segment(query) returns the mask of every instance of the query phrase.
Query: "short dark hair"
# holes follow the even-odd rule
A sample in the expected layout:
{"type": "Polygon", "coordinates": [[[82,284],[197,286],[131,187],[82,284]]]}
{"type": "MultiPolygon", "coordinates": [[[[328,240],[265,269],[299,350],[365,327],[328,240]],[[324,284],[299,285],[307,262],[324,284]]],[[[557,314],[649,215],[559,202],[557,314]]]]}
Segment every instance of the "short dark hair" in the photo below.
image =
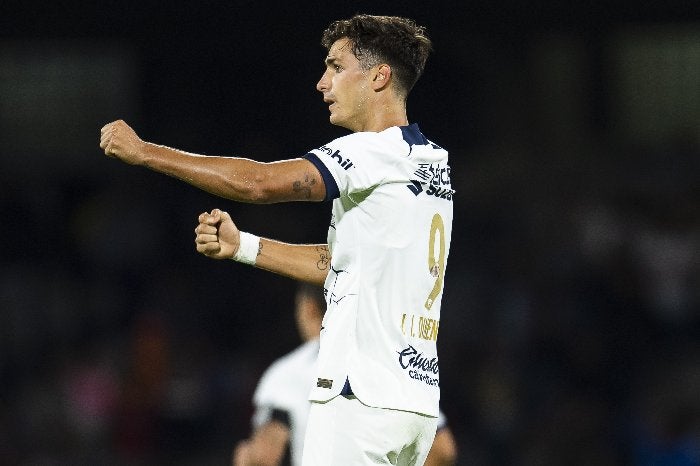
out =
{"type": "Polygon", "coordinates": [[[380,63],[386,63],[390,65],[398,85],[398,90],[406,97],[423,72],[429,54],[432,49],[432,43],[425,33],[425,28],[418,25],[411,19],[393,16],[377,16],[362,14],[357,14],[351,18],[332,22],[323,33],[321,43],[328,51],[337,40],[348,37],[352,44],[352,51],[363,67],[367,69],[380,63]]]}

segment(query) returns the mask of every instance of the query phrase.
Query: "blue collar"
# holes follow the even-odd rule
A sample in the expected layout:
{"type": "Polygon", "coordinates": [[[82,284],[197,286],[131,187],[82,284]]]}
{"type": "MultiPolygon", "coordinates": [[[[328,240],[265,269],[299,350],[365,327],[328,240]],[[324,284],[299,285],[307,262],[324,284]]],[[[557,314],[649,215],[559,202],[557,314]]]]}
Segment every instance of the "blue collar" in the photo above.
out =
{"type": "Polygon", "coordinates": [[[411,146],[416,145],[425,145],[429,144],[428,140],[425,137],[421,132],[416,122],[407,126],[401,126],[402,136],[405,141],[411,146]]]}

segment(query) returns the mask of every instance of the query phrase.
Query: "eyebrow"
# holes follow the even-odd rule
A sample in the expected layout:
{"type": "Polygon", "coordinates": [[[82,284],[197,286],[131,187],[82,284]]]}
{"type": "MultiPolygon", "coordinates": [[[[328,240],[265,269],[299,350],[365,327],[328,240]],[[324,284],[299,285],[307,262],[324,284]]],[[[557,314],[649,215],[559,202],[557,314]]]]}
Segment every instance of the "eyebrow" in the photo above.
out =
{"type": "Polygon", "coordinates": [[[324,63],[327,65],[325,66],[330,66],[337,62],[337,58],[336,57],[328,56],[324,61],[324,63]]]}

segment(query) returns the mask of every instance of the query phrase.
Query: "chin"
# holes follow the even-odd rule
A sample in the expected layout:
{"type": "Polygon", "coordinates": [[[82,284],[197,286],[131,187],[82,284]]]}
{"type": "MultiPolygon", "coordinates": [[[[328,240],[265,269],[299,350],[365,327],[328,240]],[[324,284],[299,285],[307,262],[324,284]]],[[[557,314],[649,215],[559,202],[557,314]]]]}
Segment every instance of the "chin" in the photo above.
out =
{"type": "Polygon", "coordinates": [[[335,114],[331,114],[329,117],[329,119],[330,123],[334,125],[343,126],[342,123],[343,120],[336,115],[335,114]]]}

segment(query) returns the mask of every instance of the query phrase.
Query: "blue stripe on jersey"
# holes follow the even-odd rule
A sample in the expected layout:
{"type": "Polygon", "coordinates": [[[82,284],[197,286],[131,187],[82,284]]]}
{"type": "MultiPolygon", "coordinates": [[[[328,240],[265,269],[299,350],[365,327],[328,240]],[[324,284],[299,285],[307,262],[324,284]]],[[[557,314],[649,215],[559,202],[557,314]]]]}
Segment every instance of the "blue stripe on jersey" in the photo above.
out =
{"type": "Polygon", "coordinates": [[[421,132],[416,122],[407,126],[401,126],[400,128],[402,132],[403,139],[410,145],[408,146],[417,145],[427,145],[429,142],[421,132]]]}
{"type": "Polygon", "coordinates": [[[328,169],[322,161],[313,153],[308,153],[302,157],[308,160],[313,164],[314,164],[319,171],[323,179],[326,191],[325,201],[329,201],[339,197],[339,189],[333,177],[328,169]]]}
{"type": "Polygon", "coordinates": [[[281,423],[288,428],[291,428],[291,423],[289,411],[277,408],[273,408],[271,412],[270,419],[281,423]]]}

